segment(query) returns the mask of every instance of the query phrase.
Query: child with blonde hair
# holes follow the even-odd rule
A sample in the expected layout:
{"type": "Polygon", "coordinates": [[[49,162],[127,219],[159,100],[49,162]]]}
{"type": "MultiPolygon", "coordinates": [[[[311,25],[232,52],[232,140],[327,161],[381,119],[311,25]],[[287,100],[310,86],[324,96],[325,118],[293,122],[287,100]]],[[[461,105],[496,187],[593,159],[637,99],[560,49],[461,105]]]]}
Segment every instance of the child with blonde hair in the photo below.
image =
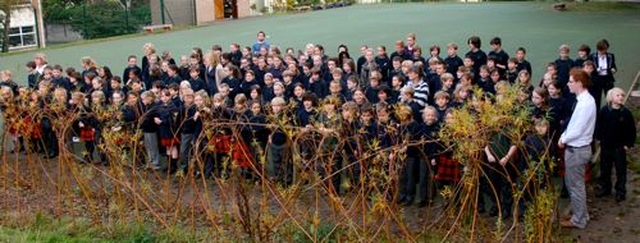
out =
{"type": "Polygon", "coordinates": [[[606,97],[607,105],[601,108],[597,118],[595,134],[596,139],[600,141],[600,145],[602,149],[600,157],[601,161],[601,174],[599,180],[599,189],[596,194],[597,197],[602,197],[610,195],[612,186],[611,179],[612,167],[616,169],[615,198],[616,202],[620,202],[626,199],[627,162],[626,153],[634,145],[636,138],[636,130],[635,121],[629,109],[624,106],[625,92],[621,88],[615,87],[608,91],[606,97]]]}

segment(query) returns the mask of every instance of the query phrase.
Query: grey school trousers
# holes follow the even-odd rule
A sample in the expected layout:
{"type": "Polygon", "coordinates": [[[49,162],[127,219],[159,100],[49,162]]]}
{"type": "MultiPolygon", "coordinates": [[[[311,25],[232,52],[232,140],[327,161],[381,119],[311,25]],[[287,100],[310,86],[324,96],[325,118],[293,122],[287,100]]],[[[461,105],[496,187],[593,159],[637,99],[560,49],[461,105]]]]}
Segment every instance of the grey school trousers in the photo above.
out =
{"type": "Polygon", "coordinates": [[[158,138],[157,133],[145,133],[143,134],[144,140],[144,145],[146,149],[148,158],[148,160],[151,164],[151,166],[158,168],[160,168],[160,156],[158,146],[158,138]]]}
{"type": "Polygon", "coordinates": [[[565,153],[565,160],[566,170],[564,179],[570,196],[572,211],[573,214],[571,218],[572,223],[579,228],[585,228],[589,219],[586,194],[585,181],[585,166],[591,158],[592,154],[590,146],[576,147],[571,147],[567,146],[565,153]]]}
{"type": "Polygon", "coordinates": [[[190,162],[193,145],[195,138],[194,134],[183,134],[185,133],[181,134],[180,151],[180,168],[184,170],[184,172],[187,172],[189,168],[189,164],[190,162]]]}

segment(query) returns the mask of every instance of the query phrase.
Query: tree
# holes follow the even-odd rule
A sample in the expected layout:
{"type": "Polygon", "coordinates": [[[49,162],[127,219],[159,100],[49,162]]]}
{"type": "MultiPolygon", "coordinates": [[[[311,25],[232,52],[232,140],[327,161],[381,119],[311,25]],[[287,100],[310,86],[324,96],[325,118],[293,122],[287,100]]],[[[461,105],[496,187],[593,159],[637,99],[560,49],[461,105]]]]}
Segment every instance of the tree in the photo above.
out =
{"type": "Polygon", "coordinates": [[[13,11],[18,5],[26,3],[24,0],[0,0],[0,10],[2,13],[2,25],[3,29],[2,38],[2,52],[9,52],[9,33],[11,22],[12,9],[13,11]]]}
{"type": "Polygon", "coordinates": [[[49,0],[43,2],[43,11],[45,22],[49,24],[56,23],[68,24],[75,30],[81,33],[84,39],[92,39],[134,33],[139,31],[141,27],[151,22],[149,4],[148,0],[49,0]]]}

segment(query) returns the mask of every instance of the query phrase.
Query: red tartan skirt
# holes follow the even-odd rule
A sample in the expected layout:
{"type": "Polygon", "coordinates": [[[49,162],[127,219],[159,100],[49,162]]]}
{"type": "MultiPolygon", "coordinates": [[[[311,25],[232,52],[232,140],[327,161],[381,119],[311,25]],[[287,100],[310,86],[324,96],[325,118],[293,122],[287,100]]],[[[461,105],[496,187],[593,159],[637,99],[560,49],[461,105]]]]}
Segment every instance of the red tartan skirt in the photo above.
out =
{"type": "Polygon", "coordinates": [[[121,145],[125,143],[125,135],[123,134],[117,134],[119,135],[115,135],[115,139],[114,140],[115,144],[121,145]]]}
{"type": "Polygon", "coordinates": [[[239,166],[244,169],[249,168],[253,162],[253,157],[249,148],[242,140],[237,139],[233,140],[231,135],[218,135],[210,138],[209,144],[212,148],[212,152],[217,153],[229,155],[232,161],[233,161],[239,166]]]}
{"type": "Polygon", "coordinates": [[[32,139],[40,139],[42,136],[42,130],[41,125],[38,121],[37,123],[33,121],[30,117],[26,117],[24,120],[25,124],[24,135],[25,135],[32,139]]]}
{"type": "Polygon", "coordinates": [[[457,161],[446,155],[442,154],[437,157],[437,172],[434,179],[441,181],[451,181],[456,182],[460,181],[461,175],[461,165],[457,161]]]}
{"type": "Polygon", "coordinates": [[[94,141],[95,139],[95,131],[93,128],[89,127],[85,127],[80,129],[80,138],[81,140],[86,142],[89,141],[94,141]]]}
{"type": "Polygon", "coordinates": [[[165,147],[169,147],[178,146],[180,143],[179,139],[174,137],[170,138],[161,138],[160,140],[160,144],[165,147]]]}
{"type": "Polygon", "coordinates": [[[9,127],[8,132],[10,133],[8,134],[14,135],[18,135],[19,127],[20,126],[16,123],[12,123],[9,127]]]}

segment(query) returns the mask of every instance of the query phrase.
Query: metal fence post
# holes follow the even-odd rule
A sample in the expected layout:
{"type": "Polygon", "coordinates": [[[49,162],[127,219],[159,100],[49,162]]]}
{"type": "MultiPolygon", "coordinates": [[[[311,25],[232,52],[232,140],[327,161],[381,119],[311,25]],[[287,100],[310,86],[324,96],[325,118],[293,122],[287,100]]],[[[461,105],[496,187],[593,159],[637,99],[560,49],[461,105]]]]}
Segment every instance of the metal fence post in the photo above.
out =
{"type": "Polygon", "coordinates": [[[82,12],[83,30],[83,37],[87,39],[90,39],[90,35],[87,32],[87,22],[86,17],[87,19],[86,10],[86,0],[84,0],[82,4],[83,6],[82,12]]]}
{"type": "Polygon", "coordinates": [[[165,9],[164,0],[160,0],[160,6],[161,16],[161,20],[162,24],[165,24],[165,9]]]}

